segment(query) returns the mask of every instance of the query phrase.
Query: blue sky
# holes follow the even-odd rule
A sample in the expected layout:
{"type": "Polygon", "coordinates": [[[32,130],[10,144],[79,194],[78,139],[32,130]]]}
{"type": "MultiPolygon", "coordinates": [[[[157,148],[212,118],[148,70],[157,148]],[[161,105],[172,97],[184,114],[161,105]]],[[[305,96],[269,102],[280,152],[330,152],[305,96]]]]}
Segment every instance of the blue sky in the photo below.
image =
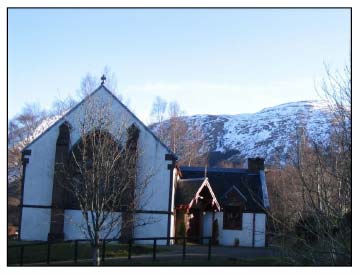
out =
{"type": "Polygon", "coordinates": [[[152,101],[158,95],[170,101],[177,100],[186,114],[234,114],[256,112],[263,108],[291,101],[318,99],[314,87],[324,76],[324,62],[334,70],[340,69],[350,61],[350,10],[337,9],[101,9],[9,9],[8,26],[8,64],[9,68],[8,111],[9,119],[18,113],[26,102],[39,102],[42,107],[48,108],[56,97],[76,96],[82,78],[88,72],[100,76],[104,66],[109,66],[117,76],[118,90],[138,116],[148,124],[152,101]]]}

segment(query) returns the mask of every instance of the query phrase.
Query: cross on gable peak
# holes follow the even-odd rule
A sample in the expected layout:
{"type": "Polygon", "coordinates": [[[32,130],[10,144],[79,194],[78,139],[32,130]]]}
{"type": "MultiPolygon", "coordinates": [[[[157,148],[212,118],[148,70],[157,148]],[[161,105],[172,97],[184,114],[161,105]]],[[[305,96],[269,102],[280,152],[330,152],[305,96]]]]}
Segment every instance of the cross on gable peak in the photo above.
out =
{"type": "Polygon", "coordinates": [[[103,74],[101,78],[101,85],[104,85],[104,83],[106,79],[105,75],[103,74]]]}

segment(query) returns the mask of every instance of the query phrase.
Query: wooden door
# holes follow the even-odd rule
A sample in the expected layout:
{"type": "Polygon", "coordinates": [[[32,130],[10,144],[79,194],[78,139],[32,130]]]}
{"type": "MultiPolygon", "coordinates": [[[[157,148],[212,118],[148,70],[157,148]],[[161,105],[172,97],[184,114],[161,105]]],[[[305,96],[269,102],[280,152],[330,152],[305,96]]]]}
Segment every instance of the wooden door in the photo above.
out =
{"type": "Polygon", "coordinates": [[[187,231],[188,241],[196,243],[200,243],[201,240],[197,238],[201,236],[201,223],[202,219],[201,218],[202,212],[198,209],[190,209],[190,211],[188,217],[189,222],[188,223],[188,229],[187,231]]]}

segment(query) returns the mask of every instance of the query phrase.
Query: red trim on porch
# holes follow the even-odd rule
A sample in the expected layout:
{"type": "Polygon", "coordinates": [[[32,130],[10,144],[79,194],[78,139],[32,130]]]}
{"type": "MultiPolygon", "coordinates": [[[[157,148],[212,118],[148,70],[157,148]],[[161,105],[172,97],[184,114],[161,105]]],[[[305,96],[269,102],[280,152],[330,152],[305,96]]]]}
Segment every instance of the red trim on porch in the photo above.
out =
{"type": "Polygon", "coordinates": [[[188,208],[191,208],[194,202],[198,203],[198,198],[200,198],[200,195],[199,195],[203,188],[206,187],[208,188],[212,197],[212,206],[216,205],[218,211],[220,211],[220,205],[211,187],[207,177],[206,177],[202,184],[199,188],[195,195],[195,196],[191,201],[188,208]]]}

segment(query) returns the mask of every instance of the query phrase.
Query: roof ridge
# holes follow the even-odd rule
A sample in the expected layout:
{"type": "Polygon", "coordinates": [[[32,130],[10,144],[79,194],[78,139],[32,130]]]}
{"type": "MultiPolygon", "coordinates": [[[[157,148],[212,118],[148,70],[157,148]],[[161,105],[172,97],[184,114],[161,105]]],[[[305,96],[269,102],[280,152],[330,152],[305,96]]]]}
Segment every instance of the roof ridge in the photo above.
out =
{"type": "MultiPolygon", "coordinates": [[[[220,172],[234,172],[236,173],[241,172],[245,173],[244,172],[248,173],[248,169],[244,168],[231,168],[213,167],[207,167],[207,172],[215,172],[213,171],[220,172]]],[[[185,171],[186,169],[195,171],[196,170],[200,171],[201,170],[205,171],[205,167],[200,167],[184,166],[180,166],[180,169],[185,171]]]]}

